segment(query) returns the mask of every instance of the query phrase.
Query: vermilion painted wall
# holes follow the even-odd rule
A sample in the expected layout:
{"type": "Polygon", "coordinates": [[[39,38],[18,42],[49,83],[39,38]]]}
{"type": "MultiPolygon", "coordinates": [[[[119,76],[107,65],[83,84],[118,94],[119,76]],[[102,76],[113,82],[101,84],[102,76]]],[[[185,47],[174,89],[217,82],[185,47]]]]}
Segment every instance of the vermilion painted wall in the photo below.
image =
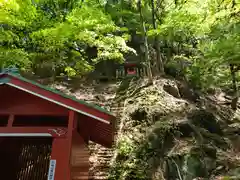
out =
{"type": "Polygon", "coordinates": [[[88,173],[89,167],[88,165],[89,155],[84,139],[78,134],[76,122],[77,122],[77,114],[73,111],[67,109],[25,92],[6,85],[0,85],[0,115],[3,114],[10,115],[9,122],[11,121],[7,127],[0,127],[0,133],[51,133],[53,137],[51,159],[56,160],[56,164],[55,175],[54,180],[72,180],[71,176],[76,177],[80,174],[84,174],[85,179],[88,180],[88,173]],[[12,121],[14,121],[14,115],[41,115],[64,116],[68,116],[68,127],[62,128],[67,133],[62,135],[58,135],[53,131],[48,129],[57,129],[60,127],[12,127],[12,121]],[[79,162],[79,154],[81,154],[84,156],[79,162]]]}
{"type": "Polygon", "coordinates": [[[79,113],[78,118],[79,121],[78,126],[80,135],[85,138],[89,138],[89,140],[90,140],[103,145],[110,148],[114,140],[114,133],[113,131],[115,124],[108,124],[97,121],[91,118],[84,115],[80,115],[79,113]]]}
{"type": "Polygon", "coordinates": [[[10,83],[11,83],[17,86],[42,95],[42,96],[47,97],[54,100],[60,102],[58,103],[66,104],[71,107],[78,109],[84,112],[95,116],[103,119],[106,121],[110,122],[114,117],[115,116],[110,115],[107,113],[103,112],[91,107],[85,105],[76,101],[74,101],[71,99],[62,97],[61,95],[48,91],[37,86],[33,84],[22,81],[17,78],[13,77],[11,77],[10,83]]]}
{"type": "Polygon", "coordinates": [[[55,115],[59,116],[64,115],[68,115],[68,110],[65,108],[40,98],[17,89],[16,88],[5,85],[1,85],[0,88],[0,101],[1,99],[0,108],[0,114],[11,114],[24,115],[22,114],[29,115],[55,115]]]}
{"type": "Polygon", "coordinates": [[[56,160],[56,163],[55,176],[54,180],[70,180],[69,174],[70,169],[69,158],[70,160],[69,148],[69,144],[71,140],[72,139],[64,138],[54,138],[52,146],[52,149],[51,160],[56,160]]]}
{"type": "MultiPolygon", "coordinates": [[[[0,85],[0,115],[5,114],[9,115],[8,127],[0,127],[0,133],[52,133],[53,139],[51,159],[56,161],[55,177],[54,180],[75,180],[79,179],[86,180],[88,179],[89,163],[89,153],[86,142],[90,139],[100,144],[108,146],[112,144],[112,131],[114,124],[106,124],[84,115],[82,115],[50,102],[10,86],[4,85],[0,85]],[[59,135],[48,129],[56,129],[59,127],[12,127],[12,123],[14,120],[14,115],[40,115],[63,116],[68,116],[68,127],[63,128],[67,133],[63,135],[59,135]]],[[[88,108],[90,112],[95,110],[88,108]]],[[[109,120],[108,115],[104,114],[103,117],[107,116],[109,120]]]]}
{"type": "Polygon", "coordinates": [[[78,131],[74,131],[73,136],[72,142],[71,157],[71,180],[80,180],[78,179],[84,180],[88,180],[89,176],[89,159],[90,155],[87,144],[86,143],[82,137],[76,132],[78,131]]]}

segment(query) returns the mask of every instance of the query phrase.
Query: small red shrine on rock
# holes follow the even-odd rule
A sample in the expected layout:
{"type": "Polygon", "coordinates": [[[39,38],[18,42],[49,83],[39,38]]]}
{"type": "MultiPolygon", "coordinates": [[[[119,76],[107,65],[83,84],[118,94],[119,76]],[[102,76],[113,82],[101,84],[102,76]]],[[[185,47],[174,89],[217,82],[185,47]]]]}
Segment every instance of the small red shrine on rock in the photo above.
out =
{"type": "Polygon", "coordinates": [[[136,77],[145,76],[146,72],[144,71],[146,71],[144,67],[140,62],[137,61],[133,62],[135,61],[130,62],[132,61],[128,62],[126,62],[120,65],[119,66],[116,70],[116,78],[119,79],[117,78],[132,77],[136,77]]]}
{"type": "Polygon", "coordinates": [[[89,179],[88,175],[89,167],[89,155],[88,144],[89,140],[96,142],[107,147],[111,146],[114,139],[115,121],[115,117],[105,110],[101,108],[76,99],[22,77],[17,71],[11,69],[0,73],[0,175],[2,180],[61,180],[85,180],[89,179]]]}

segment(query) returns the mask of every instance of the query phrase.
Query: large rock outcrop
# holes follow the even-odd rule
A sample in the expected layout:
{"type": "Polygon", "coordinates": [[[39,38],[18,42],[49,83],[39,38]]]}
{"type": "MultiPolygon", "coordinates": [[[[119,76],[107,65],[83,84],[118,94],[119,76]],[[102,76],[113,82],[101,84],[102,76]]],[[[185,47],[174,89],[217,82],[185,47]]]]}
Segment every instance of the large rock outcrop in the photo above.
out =
{"type": "Polygon", "coordinates": [[[129,83],[129,88],[125,88],[121,94],[126,98],[119,98],[124,100],[124,108],[121,121],[118,138],[116,145],[114,160],[111,168],[110,179],[119,180],[148,180],[146,179],[160,180],[164,179],[171,180],[191,180],[199,178],[206,179],[216,179],[220,177],[240,179],[239,169],[240,165],[240,144],[240,120],[236,112],[233,112],[230,107],[218,104],[217,100],[212,100],[201,97],[201,103],[195,106],[194,101],[183,100],[179,96],[175,85],[169,91],[169,84],[173,84],[176,82],[165,79],[156,80],[153,86],[145,86],[142,81],[133,81],[129,83]]]}

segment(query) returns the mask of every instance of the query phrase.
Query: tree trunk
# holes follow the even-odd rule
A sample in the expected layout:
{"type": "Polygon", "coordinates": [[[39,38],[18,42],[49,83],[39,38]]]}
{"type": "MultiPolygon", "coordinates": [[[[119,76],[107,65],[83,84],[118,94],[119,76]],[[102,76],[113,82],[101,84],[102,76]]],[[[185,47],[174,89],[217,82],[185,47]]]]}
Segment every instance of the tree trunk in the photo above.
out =
{"type": "Polygon", "coordinates": [[[147,65],[147,69],[148,73],[149,84],[153,84],[153,78],[151,69],[151,65],[149,57],[148,41],[148,40],[146,28],[145,23],[145,21],[143,17],[142,9],[141,5],[142,7],[142,3],[141,0],[138,0],[138,8],[140,16],[140,19],[141,23],[144,36],[144,47],[145,53],[144,51],[145,55],[145,61],[147,65]]]}
{"type": "Polygon", "coordinates": [[[234,69],[234,65],[232,64],[230,64],[230,69],[232,80],[232,86],[234,93],[234,98],[232,99],[231,106],[233,110],[236,110],[237,108],[237,104],[239,96],[238,94],[238,90],[236,76],[236,71],[234,69]]]}
{"type": "MultiPolygon", "coordinates": [[[[160,46],[159,41],[159,37],[160,36],[156,35],[154,40],[155,48],[157,56],[156,62],[157,66],[157,70],[160,74],[164,74],[164,67],[163,62],[161,58],[160,46]]],[[[155,10],[156,12],[154,0],[151,0],[152,14],[152,21],[153,27],[156,31],[157,27],[157,25],[155,15],[155,10]]]]}

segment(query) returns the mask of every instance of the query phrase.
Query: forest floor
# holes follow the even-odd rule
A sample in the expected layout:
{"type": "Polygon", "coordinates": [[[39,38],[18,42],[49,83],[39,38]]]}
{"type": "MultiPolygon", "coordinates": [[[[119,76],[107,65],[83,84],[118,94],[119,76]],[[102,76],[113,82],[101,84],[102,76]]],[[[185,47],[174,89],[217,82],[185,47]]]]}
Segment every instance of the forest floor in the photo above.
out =
{"type": "Polygon", "coordinates": [[[78,98],[101,105],[110,110],[113,103],[120,103],[123,107],[123,112],[119,114],[118,131],[110,172],[109,179],[123,180],[146,179],[161,180],[165,179],[169,180],[218,179],[240,179],[240,110],[233,111],[229,105],[227,96],[220,90],[216,90],[206,95],[198,95],[190,88],[178,81],[164,78],[154,80],[154,85],[148,86],[146,81],[142,80],[125,80],[118,84],[111,83],[107,84],[89,85],[83,84],[79,87],[71,88],[65,85],[55,84],[54,87],[68,94],[74,95],[78,98]]]}

